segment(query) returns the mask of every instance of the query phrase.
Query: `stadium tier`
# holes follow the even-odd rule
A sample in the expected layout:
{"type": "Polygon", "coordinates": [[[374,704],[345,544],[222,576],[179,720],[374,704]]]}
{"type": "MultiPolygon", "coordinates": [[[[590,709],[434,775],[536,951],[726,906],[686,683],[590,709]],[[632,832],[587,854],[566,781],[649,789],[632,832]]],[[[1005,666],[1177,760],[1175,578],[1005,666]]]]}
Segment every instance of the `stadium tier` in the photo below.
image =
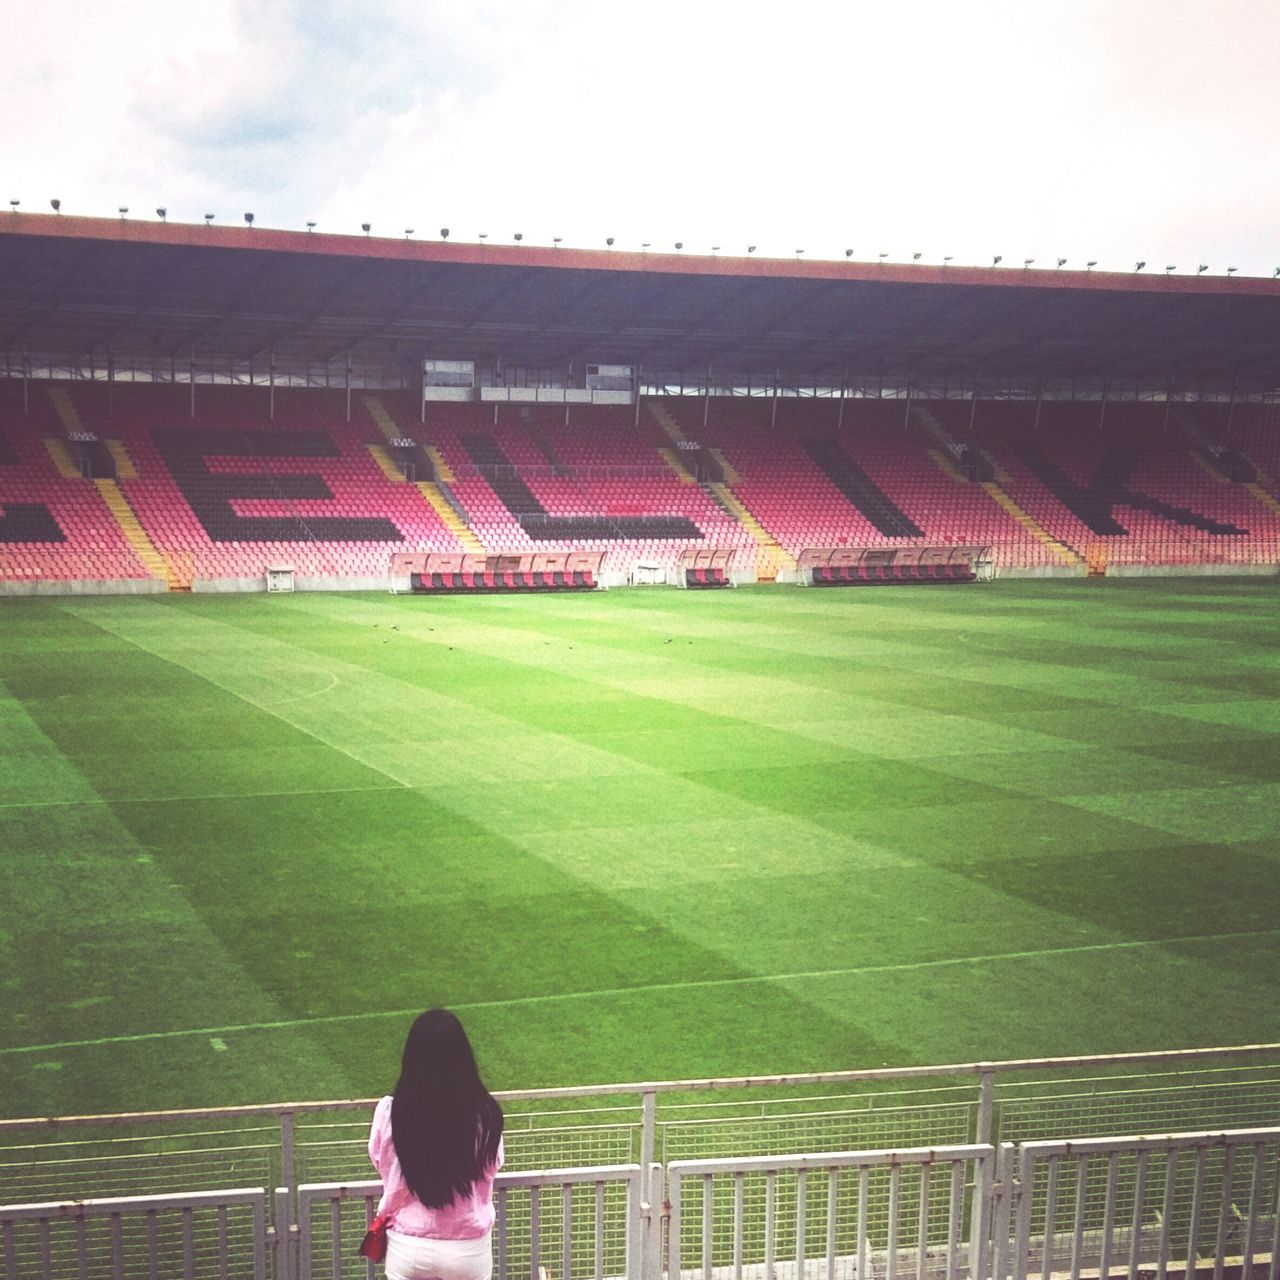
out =
{"type": "Polygon", "coordinates": [[[189,589],[193,584],[259,586],[269,566],[285,566],[312,583],[384,584],[395,552],[502,554],[576,549],[600,554],[602,580],[624,581],[639,564],[676,572],[688,551],[724,551],[729,574],[740,579],[787,577],[806,549],[991,546],[999,571],[1093,573],[1137,567],[1274,564],[1280,555],[1277,443],[1265,405],[1240,406],[1226,419],[1219,406],[1137,403],[943,401],[655,397],[635,406],[561,406],[431,402],[425,415],[411,393],[353,394],[336,391],[200,385],[194,398],[189,385],[37,383],[25,398],[17,380],[0,384],[0,581],[133,584],[134,589],[189,589]]]}

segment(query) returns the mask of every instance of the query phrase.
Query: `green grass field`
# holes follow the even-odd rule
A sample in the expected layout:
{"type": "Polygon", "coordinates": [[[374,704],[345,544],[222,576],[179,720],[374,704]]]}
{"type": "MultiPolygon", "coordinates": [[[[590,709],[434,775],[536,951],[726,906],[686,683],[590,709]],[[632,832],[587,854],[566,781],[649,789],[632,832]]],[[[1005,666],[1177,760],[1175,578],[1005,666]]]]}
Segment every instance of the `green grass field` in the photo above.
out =
{"type": "Polygon", "coordinates": [[[1273,581],[1179,580],[828,591],[769,588],[698,594],[657,589],[543,598],[429,599],[360,594],[7,600],[0,607],[0,1103],[11,1116],[360,1095],[390,1087],[409,1013],[439,1002],[462,1012],[494,1088],[1280,1040],[1280,601],[1273,581]]]}

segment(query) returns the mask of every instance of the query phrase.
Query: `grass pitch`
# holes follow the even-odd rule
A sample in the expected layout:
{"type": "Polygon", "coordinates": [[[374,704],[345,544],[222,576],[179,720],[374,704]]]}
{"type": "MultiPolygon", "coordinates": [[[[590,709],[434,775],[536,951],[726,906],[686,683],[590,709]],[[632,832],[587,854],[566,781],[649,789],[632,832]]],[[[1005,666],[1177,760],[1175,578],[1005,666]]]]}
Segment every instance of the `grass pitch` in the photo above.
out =
{"type": "Polygon", "coordinates": [[[0,603],[0,1091],[8,1116],[374,1094],[391,1086],[410,1014],[437,1002],[462,1012],[494,1088],[1252,1042],[1280,1038],[1280,613],[1274,581],[1182,580],[854,590],[625,591],[579,596],[436,599],[359,595],[11,600],[0,603]]]}

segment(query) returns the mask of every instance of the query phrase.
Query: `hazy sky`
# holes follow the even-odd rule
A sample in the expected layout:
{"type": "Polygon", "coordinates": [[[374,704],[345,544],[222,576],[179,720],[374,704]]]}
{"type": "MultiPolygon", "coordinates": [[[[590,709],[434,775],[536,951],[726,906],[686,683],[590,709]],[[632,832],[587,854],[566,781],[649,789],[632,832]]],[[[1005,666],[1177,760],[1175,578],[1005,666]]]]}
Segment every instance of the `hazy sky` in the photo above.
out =
{"type": "Polygon", "coordinates": [[[751,242],[764,254],[909,258],[977,263],[1097,259],[1103,269],[1212,267],[1269,276],[1280,263],[1280,170],[1274,137],[1280,127],[1280,7],[1272,0],[918,0],[752,3],[580,0],[306,0],[127,0],[96,6],[84,0],[0,1],[6,12],[0,62],[5,193],[40,211],[57,195],[68,213],[151,217],[164,204],[172,220],[237,222],[251,209],[261,226],[355,233],[368,220],[376,235],[433,235],[448,225],[456,239],[564,238],[566,244],[670,247],[740,253],[751,242]]]}

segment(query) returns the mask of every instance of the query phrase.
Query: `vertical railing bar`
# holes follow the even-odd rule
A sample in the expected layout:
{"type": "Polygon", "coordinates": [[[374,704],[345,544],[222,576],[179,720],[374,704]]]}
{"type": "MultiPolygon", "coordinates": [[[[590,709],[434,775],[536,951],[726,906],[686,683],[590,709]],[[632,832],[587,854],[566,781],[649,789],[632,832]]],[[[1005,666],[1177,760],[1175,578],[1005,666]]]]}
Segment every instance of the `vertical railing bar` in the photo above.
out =
{"type": "Polygon", "coordinates": [[[1245,1214],[1245,1234],[1242,1251],[1243,1275],[1250,1276],[1252,1272],[1254,1248],[1255,1222],[1260,1210],[1260,1203],[1262,1196],[1262,1178],[1265,1161],[1265,1149],[1263,1143],[1257,1143],[1252,1146],[1253,1160],[1253,1170],[1250,1184],[1249,1201],[1245,1214]]]}
{"type": "Polygon", "coordinates": [[[890,1166],[886,1274],[887,1280],[896,1280],[897,1272],[897,1232],[901,1166],[895,1163],[890,1166]]]}
{"type": "Polygon", "coordinates": [[[1012,1280],[1023,1280],[1029,1272],[1029,1248],[1034,1185],[1035,1165],[1034,1156],[1023,1148],[1019,1162],[1020,1200],[1018,1204],[1016,1242],[1012,1270],[1012,1280]]]}
{"type": "Polygon", "coordinates": [[[159,1280],[158,1261],[158,1247],[156,1214],[154,1210],[146,1212],[146,1222],[148,1242],[148,1260],[149,1264],[148,1273],[151,1280],[159,1280]]]}
{"type": "Polygon", "coordinates": [[[870,1170],[864,1165],[859,1168],[856,1243],[858,1261],[857,1280],[869,1280],[869,1265],[867,1228],[870,1170]]]}
{"type": "Polygon", "coordinates": [[[1234,1169],[1235,1147],[1227,1146],[1224,1151],[1224,1158],[1222,1192],[1219,1213],[1219,1222],[1215,1250],[1213,1280],[1222,1280],[1228,1233],[1229,1211],[1232,1198],[1232,1188],[1234,1177],[1234,1169]]]}
{"type": "Polygon", "coordinates": [[[40,1255],[41,1271],[42,1280],[53,1280],[50,1229],[48,1219],[41,1219],[38,1226],[38,1243],[40,1255]]]}
{"type": "Polygon", "coordinates": [[[986,1260],[979,1245],[971,1245],[969,1275],[973,1277],[988,1276],[988,1280],[1009,1280],[1014,1231],[1013,1206],[1017,1182],[1015,1149],[1012,1143],[1002,1143],[996,1156],[996,1168],[991,1176],[995,1180],[988,1183],[992,1190],[991,1234],[991,1268],[989,1274],[985,1268],[986,1260]]]}
{"type": "MultiPolygon", "coordinates": [[[[366,1197],[364,1203],[364,1219],[366,1232],[376,1216],[376,1207],[378,1200],[372,1197],[366,1197]]],[[[375,1263],[370,1259],[366,1259],[364,1264],[365,1272],[365,1280],[376,1280],[375,1263]]]]}
{"type": "Polygon", "coordinates": [[[572,1203],[575,1184],[567,1183],[562,1186],[562,1212],[561,1216],[562,1234],[562,1274],[559,1280],[572,1280],[572,1203]]]}
{"type": "Polygon", "coordinates": [[[84,1216],[80,1214],[76,1221],[76,1238],[77,1270],[80,1280],[88,1280],[89,1273],[88,1256],[88,1241],[87,1222],[84,1216]]]}
{"type": "Polygon", "coordinates": [[[681,1274],[681,1255],[682,1179],[677,1171],[669,1171],[668,1176],[669,1181],[668,1190],[669,1200],[668,1223],[668,1276],[678,1280],[681,1274]]]}
{"type": "Polygon", "coordinates": [[[1168,1151],[1165,1172],[1165,1186],[1161,1212],[1162,1216],[1160,1236],[1158,1241],[1157,1280],[1166,1280],[1168,1271],[1169,1255],[1172,1234],[1173,1212],[1175,1204],[1176,1179],[1179,1160],[1179,1150],[1175,1147],[1168,1151]]]}
{"type": "Polygon", "coordinates": [[[181,1230],[183,1257],[183,1269],[184,1280],[193,1280],[195,1273],[194,1229],[193,1212],[189,1206],[182,1209],[181,1216],[181,1230]]]}
{"type": "MultiPolygon", "coordinates": [[[[777,1173],[771,1170],[766,1173],[765,1233],[765,1280],[775,1280],[775,1246],[777,1173]]],[[[667,1280],[681,1280],[677,1273],[667,1280]]]]}
{"type": "Polygon", "coordinates": [[[1208,1151],[1205,1146],[1196,1147],[1195,1156],[1196,1162],[1195,1167],[1190,1219],[1187,1244],[1187,1267],[1189,1276],[1194,1274],[1198,1250],[1199,1222],[1203,1207],[1204,1183],[1208,1151]]]}
{"type": "Polygon", "coordinates": [[[742,1280],[743,1270],[743,1253],[745,1202],[745,1174],[741,1171],[735,1171],[734,1176],[733,1255],[733,1280],[742,1280]]]}
{"type": "Polygon", "coordinates": [[[1048,1178],[1044,1216],[1044,1230],[1042,1242],[1041,1280],[1049,1280],[1052,1269],[1052,1257],[1056,1239],[1057,1196],[1060,1173],[1060,1157],[1054,1153],[1048,1157],[1048,1178]]]}
{"type": "Polygon", "coordinates": [[[957,1280],[965,1177],[965,1164],[961,1161],[954,1159],[951,1163],[951,1194],[948,1212],[948,1220],[945,1280],[957,1280]]]}
{"type": "Polygon", "coordinates": [[[1099,1262],[1099,1280],[1108,1280],[1115,1222],[1119,1152],[1111,1151],[1107,1158],[1104,1198],[1104,1213],[1099,1262]]]}
{"type": "MultiPolygon", "coordinates": [[[[109,1220],[110,1230],[112,1269],[112,1275],[123,1280],[124,1274],[122,1221],[120,1213],[112,1213],[109,1220]]],[[[13,1273],[16,1274],[16,1266],[13,1273]]]]}
{"type": "Polygon", "coordinates": [[[917,1261],[916,1274],[917,1280],[925,1280],[928,1237],[928,1219],[930,1206],[929,1202],[932,1173],[932,1164],[926,1163],[920,1167],[918,1178],[919,1182],[919,1195],[917,1237],[917,1261]]]}
{"type": "MultiPolygon", "coordinates": [[[[222,1203],[218,1208],[216,1219],[217,1231],[217,1254],[219,1275],[224,1278],[230,1275],[229,1241],[228,1237],[229,1219],[228,1206],[222,1203]]],[[[282,1255],[287,1248],[287,1239],[277,1238],[277,1249],[282,1255]]],[[[286,1264],[282,1261],[277,1268],[278,1274],[287,1275],[286,1264]]],[[[287,1223],[277,1225],[287,1230],[287,1223]]]]}
{"type": "MultiPolygon", "coordinates": [[[[1278,1188],[1276,1198],[1272,1200],[1270,1207],[1273,1219],[1273,1225],[1269,1250],[1271,1259],[1268,1269],[1268,1280],[1280,1280],[1280,1188],[1278,1188]]],[[[1280,1150],[1278,1150],[1276,1163],[1277,1181],[1280,1182],[1280,1150]]]]}
{"type": "Polygon", "coordinates": [[[605,1205],[605,1185],[603,1181],[597,1181],[594,1185],[594,1225],[593,1248],[593,1280],[603,1280],[604,1272],[605,1205]]]}
{"type": "Polygon", "coordinates": [[[1131,1221],[1130,1256],[1127,1271],[1128,1280],[1136,1280],[1140,1247],[1142,1216],[1146,1191],[1147,1169],[1147,1151],[1141,1150],[1137,1153],[1135,1173],[1134,1200],[1131,1221]]]}
{"type": "Polygon", "coordinates": [[[536,1184],[529,1188],[530,1192],[530,1231],[531,1251],[529,1280],[539,1280],[540,1253],[540,1199],[539,1188],[536,1184]]]}
{"type": "Polygon", "coordinates": [[[797,1280],[805,1280],[806,1227],[807,1207],[807,1170],[803,1168],[797,1170],[796,1184],[795,1273],[797,1280]]]}
{"type": "Polygon", "coordinates": [[[834,1167],[828,1170],[826,1240],[826,1280],[836,1280],[836,1256],[837,1238],[836,1227],[838,1207],[838,1182],[840,1174],[838,1169],[834,1167]]]}
{"type": "Polygon", "coordinates": [[[342,1263],[341,1220],[342,1202],[338,1199],[329,1201],[330,1233],[331,1261],[331,1272],[333,1280],[342,1280],[342,1263]]]}
{"type": "Polygon", "coordinates": [[[497,1188],[496,1225],[498,1233],[497,1246],[497,1266],[498,1280],[508,1280],[508,1241],[507,1218],[508,1191],[502,1186],[497,1188]]]}
{"type": "Polygon", "coordinates": [[[701,1265],[702,1265],[703,1280],[712,1280],[713,1196],[713,1175],[707,1174],[702,1179],[701,1265]]]}
{"type": "Polygon", "coordinates": [[[268,1271],[266,1241],[266,1202],[264,1193],[262,1197],[254,1201],[252,1206],[254,1249],[254,1280],[267,1280],[268,1271]]]}
{"type": "Polygon", "coordinates": [[[1090,1160],[1088,1156],[1082,1156],[1077,1159],[1076,1174],[1077,1180],[1071,1249],[1070,1276],[1071,1280],[1080,1280],[1085,1222],[1087,1210],[1087,1187],[1090,1160]]]}

